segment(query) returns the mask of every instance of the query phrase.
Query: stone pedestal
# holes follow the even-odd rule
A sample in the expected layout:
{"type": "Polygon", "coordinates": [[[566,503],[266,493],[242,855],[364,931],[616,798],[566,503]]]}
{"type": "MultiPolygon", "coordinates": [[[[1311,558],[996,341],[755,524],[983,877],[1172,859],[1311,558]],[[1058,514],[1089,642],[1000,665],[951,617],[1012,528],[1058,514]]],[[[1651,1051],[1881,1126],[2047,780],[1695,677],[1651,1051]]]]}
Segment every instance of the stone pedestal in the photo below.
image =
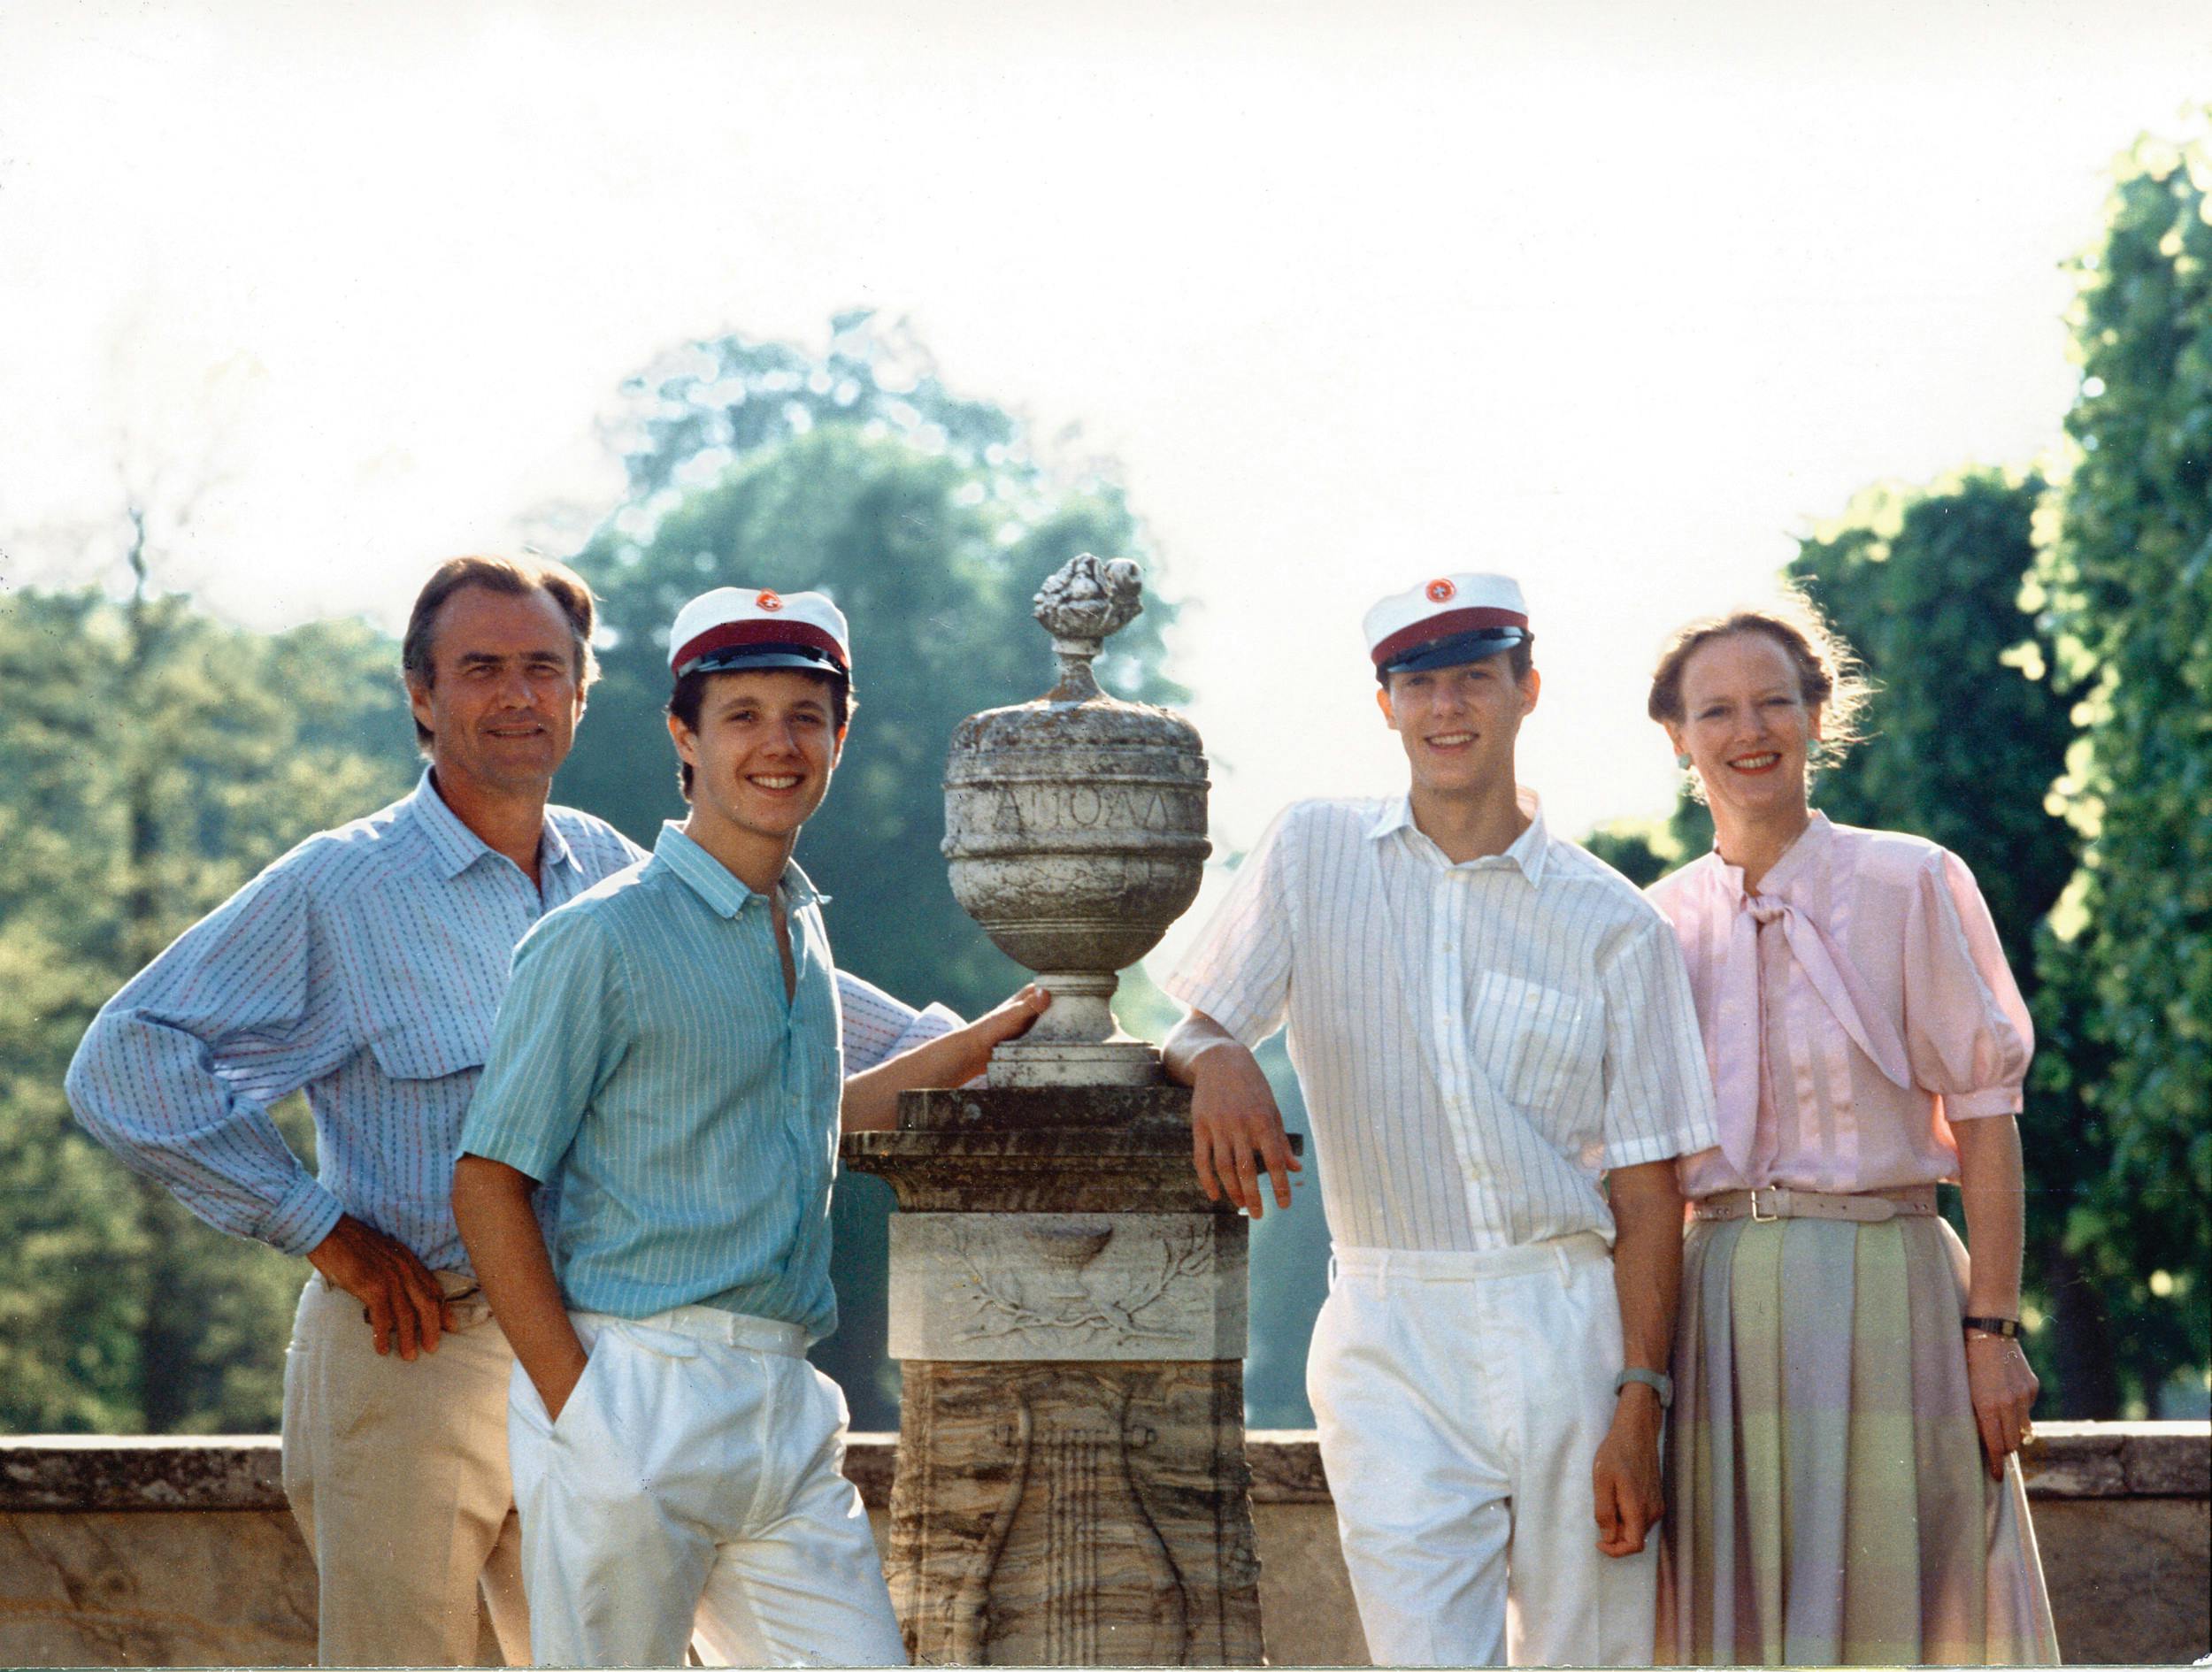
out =
{"type": "Polygon", "coordinates": [[[1263,1659],[1242,1415],[1247,1280],[1245,1221],[1207,1202],[1192,1176],[1187,1091],[1160,1084],[916,1093],[901,1098],[899,1129],[847,1139],[846,1164],[887,1178],[902,1208],[891,1225],[890,1349],[903,1369],[900,1462],[892,1498],[888,1576],[910,1652],[922,1663],[1087,1665],[1258,1664],[1263,1659]]]}

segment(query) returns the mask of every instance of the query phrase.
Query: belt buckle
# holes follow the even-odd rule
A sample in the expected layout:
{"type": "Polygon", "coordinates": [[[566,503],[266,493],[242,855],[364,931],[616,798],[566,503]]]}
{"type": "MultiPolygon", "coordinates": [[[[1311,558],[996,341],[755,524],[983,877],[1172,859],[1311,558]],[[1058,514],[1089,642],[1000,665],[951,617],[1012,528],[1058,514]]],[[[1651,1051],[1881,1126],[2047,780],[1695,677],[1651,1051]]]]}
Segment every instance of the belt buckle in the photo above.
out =
{"type": "Polygon", "coordinates": [[[1754,1187],[1749,1193],[1751,1219],[1755,1223],[1775,1223],[1782,1216],[1778,1211],[1761,1212],[1761,1200],[1763,1193],[1771,1204],[1776,1193],[1775,1187],[1754,1187]]]}

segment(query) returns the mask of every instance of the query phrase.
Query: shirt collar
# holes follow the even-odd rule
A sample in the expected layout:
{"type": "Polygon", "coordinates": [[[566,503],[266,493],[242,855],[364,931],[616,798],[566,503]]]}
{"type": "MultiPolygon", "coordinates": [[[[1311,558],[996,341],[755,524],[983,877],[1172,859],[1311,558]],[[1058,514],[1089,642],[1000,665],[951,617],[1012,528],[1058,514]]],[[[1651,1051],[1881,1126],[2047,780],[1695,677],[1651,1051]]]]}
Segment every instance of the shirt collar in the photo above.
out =
{"type": "MultiPolygon", "coordinates": [[[[432,768],[426,767],[415,790],[404,801],[429,844],[443,878],[450,880],[494,851],[445,802],[434,785],[432,768]]],[[[568,841],[549,816],[542,821],[539,855],[541,864],[575,865],[576,860],[568,841]]]]}
{"type": "MultiPolygon", "coordinates": [[[[707,907],[726,919],[736,917],[753,900],[763,899],[672,821],[665,821],[655,847],[654,859],[664,864],[696,894],[707,907]]],[[[787,910],[826,903],[830,897],[818,890],[795,860],[787,862],[780,881],[786,894],[787,910]]]]}
{"type": "Polygon", "coordinates": [[[544,819],[541,840],[541,863],[574,867],[578,863],[569,842],[549,814],[544,819]]]}
{"type": "MultiPolygon", "coordinates": [[[[1812,810],[1808,824],[1762,879],[1758,895],[1762,897],[1785,893],[1793,882],[1818,863],[1832,840],[1833,827],[1822,811],[1812,810]]],[[[1720,859],[1717,840],[1713,854],[1725,894],[1734,901],[1744,898],[1743,869],[1720,859]]]]}
{"type": "Polygon", "coordinates": [[[1501,855],[1483,856],[1455,866],[1414,823],[1409,794],[1401,794],[1384,805],[1365,832],[1369,840],[1380,840],[1402,830],[1418,839],[1415,850],[1434,857],[1437,863],[1448,869],[1493,869],[1509,865],[1517,868],[1532,886],[1540,884],[1548,855],[1549,840],[1538,795],[1524,786],[1517,787],[1517,807],[1530,820],[1527,827],[1501,855]]]}

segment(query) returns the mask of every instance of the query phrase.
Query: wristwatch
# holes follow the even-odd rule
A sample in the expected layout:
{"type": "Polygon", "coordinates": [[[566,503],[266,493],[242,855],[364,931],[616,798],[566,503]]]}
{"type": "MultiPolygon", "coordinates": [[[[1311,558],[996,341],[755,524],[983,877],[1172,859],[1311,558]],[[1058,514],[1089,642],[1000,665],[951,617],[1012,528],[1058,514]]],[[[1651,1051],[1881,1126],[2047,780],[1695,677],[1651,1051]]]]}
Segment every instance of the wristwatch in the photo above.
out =
{"type": "Polygon", "coordinates": [[[2007,1338],[2016,1338],[2021,1334],[2018,1319],[1993,1316],[1964,1315],[1962,1319],[1962,1330],[2007,1338]]]}
{"type": "Polygon", "coordinates": [[[1646,1384],[1657,1393],[1663,1410],[1671,1408],[1673,1391],[1672,1380],[1670,1375],[1637,1367],[1630,1367],[1622,1370],[1617,1377],[1615,1390],[1617,1396],[1631,1383],[1646,1384]]]}

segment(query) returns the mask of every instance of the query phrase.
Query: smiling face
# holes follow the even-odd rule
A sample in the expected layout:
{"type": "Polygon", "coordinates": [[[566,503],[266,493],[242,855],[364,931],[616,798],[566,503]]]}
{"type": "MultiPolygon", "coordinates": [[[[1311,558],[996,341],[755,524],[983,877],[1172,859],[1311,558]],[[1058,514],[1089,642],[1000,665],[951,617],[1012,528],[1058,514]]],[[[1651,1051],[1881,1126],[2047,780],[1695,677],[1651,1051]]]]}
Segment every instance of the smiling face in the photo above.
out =
{"type": "Polygon", "coordinates": [[[431,635],[428,681],[409,683],[410,709],[432,737],[427,748],[442,788],[502,795],[531,793],[542,796],[571,747],[585,701],[578,681],[574,631],[556,600],[541,589],[513,595],[478,586],[463,586],[440,604],[431,635]]]}
{"type": "Polygon", "coordinates": [[[802,826],[826,795],[843,740],[833,721],[833,694],[827,678],[797,671],[772,669],[710,674],[695,726],[672,713],[668,725],[680,756],[691,769],[689,832],[728,864],[740,856],[778,871],[802,826]]]}
{"type": "Polygon", "coordinates": [[[1680,686],[1684,718],[1665,727],[1678,753],[1687,753],[1717,817],[1766,817],[1805,812],[1808,746],[1821,736],[1821,709],[1805,700],[1797,667],[1785,647],[1767,633],[1748,630],[1714,638],[1694,649],[1682,665],[1680,686]]]}
{"type": "Polygon", "coordinates": [[[1508,652],[1484,660],[1430,670],[1393,673],[1377,697],[1387,724],[1399,733],[1409,763],[1414,790],[1433,795],[1461,796],[1513,790],[1515,742],[1522,722],[1536,705],[1540,679],[1532,668],[1520,680],[1514,678],[1508,652]]]}

